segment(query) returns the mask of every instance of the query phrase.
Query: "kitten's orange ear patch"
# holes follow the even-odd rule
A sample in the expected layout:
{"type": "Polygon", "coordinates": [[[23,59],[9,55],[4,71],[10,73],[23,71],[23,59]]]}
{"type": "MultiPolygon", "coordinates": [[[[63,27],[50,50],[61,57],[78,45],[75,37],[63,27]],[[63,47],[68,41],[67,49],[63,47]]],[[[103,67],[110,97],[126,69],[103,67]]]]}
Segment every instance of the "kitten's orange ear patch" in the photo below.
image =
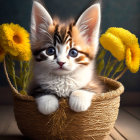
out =
{"type": "Polygon", "coordinates": [[[81,43],[83,43],[79,41],[81,40],[82,42],[81,38],[80,33],[77,27],[75,26],[73,26],[72,31],[72,37],[75,44],[78,45],[81,43]]]}
{"type": "Polygon", "coordinates": [[[88,44],[87,43],[83,37],[81,35],[79,29],[75,26],[73,26],[72,31],[72,37],[74,45],[77,50],[82,52],[88,55],[85,56],[87,56],[91,59],[95,58],[94,57],[94,47],[88,44]]]}
{"type": "Polygon", "coordinates": [[[85,40],[81,35],[79,29],[75,26],[73,26],[72,31],[72,35],[73,41],[75,45],[75,46],[79,46],[82,48],[79,48],[83,50],[84,48],[88,48],[88,44],[86,44],[85,40]]]}
{"type": "Polygon", "coordinates": [[[55,31],[55,25],[50,25],[48,29],[49,32],[52,33],[55,31]]]}

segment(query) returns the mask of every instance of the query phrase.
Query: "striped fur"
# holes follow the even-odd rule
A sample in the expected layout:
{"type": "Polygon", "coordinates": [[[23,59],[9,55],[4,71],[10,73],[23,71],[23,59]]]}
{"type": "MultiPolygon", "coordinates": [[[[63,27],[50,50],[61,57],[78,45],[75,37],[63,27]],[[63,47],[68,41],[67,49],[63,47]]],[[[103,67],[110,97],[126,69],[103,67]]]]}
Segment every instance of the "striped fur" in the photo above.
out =
{"type": "MultiPolygon", "coordinates": [[[[86,65],[90,63],[90,59],[91,60],[95,57],[93,51],[94,53],[94,51],[93,47],[86,44],[86,42],[84,42],[82,37],[80,36],[80,32],[78,32],[78,28],[75,26],[73,22],[70,22],[68,25],[54,20],[55,25],[50,25],[47,30],[47,27],[44,28],[46,28],[46,32],[43,32],[43,34],[46,39],[46,42],[45,39],[40,40],[32,44],[32,50],[35,57],[40,53],[36,53],[39,52],[47,48],[43,48],[41,47],[48,43],[52,45],[56,48],[59,53],[62,48],[61,45],[65,45],[66,49],[66,54],[71,48],[75,48],[78,52],[80,54],[77,59],[76,57],[75,60],[75,61],[77,64],[86,65]],[[84,64],[84,59],[80,59],[81,57],[86,59],[85,63],[84,64]],[[87,63],[87,59],[89,60],[87,63]],[[53,42],[50,41],[54,40],[53,41],[53,42]]],[[[70,57],[67,56],[68,60],[70,57]]],[[[43,30],[42,28],[41,30],[43,30]]]]}

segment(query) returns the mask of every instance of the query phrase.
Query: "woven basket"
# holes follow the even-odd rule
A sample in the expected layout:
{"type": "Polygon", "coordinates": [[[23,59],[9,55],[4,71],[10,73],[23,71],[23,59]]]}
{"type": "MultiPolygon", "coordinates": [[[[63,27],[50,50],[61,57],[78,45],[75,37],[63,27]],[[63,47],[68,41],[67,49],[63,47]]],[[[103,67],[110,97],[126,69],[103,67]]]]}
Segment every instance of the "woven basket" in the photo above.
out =
{"type": "Polygon", "coordinates": [[[106,137],[105,136],[109,135],[112,128],[113,128],[118,115],[118,113],[120,102],[120,94],[123,93],[124,89],[123,85],[119,82],[108,78],[101,77],[101,79],[104,83],[108,91],[97,96],[93,99],[91,107],[87,111],[79,113],[72,111],[69,107],[67,99],[60,99],[59,103],[60,103],[59,109],[55,112],[53,114],[47,115],[42,115],[42,114],[38,112],[36,104],[34,98],[30,96],[25,95],[21,95],[12,85],[10,81],[5,67],[5,73],[8,81],[13,91],[14,107],[15,119],[16,117],[17,124],[21,132],[26,136],[32,139],[37,140],[102,140],[106,137]]]}

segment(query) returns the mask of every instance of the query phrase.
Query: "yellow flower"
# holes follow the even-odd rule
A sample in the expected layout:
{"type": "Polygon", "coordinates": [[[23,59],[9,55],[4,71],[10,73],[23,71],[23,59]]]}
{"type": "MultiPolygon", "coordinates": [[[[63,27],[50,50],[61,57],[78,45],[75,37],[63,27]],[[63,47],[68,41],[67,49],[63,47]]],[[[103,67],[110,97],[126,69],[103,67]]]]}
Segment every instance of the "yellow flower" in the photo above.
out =
{"type": "Polygon", "coordinates": [[[140,48],[136,47],[130,47],[126,49],[126,64],[129,69],[132,73],[136,73],[139,69],[140,61],[140,49],[139,51],[140,48]]]}
{"type": "Polygon", "coordinates": [[[130,46],[134,44],[138,43],[138,38],[133,34],[129,31],[125,29],[116,27],[111,27],[106,31],[114,35],[119,38],[120,38],[124,45],[126,47],[130,46]]]}
{"type": "Polygon", "coordinates": [[[136,44],[138,45],[138,40],[135,35],[130,32],[129,31],[122,28],[112,27],[108,29],[105,34],[102,35],[100,39],[100,42],[104,48],[111,52],[113,56],[117,58],[120,61],[125,59],[125,52],[128,47],[132,47],[137,45],[136,44]]]}
{"type": "Polygon", "coordinates": [[[112,53],[112,55],[120,61],[124,59],[125,57],[125,48],[120,38],[118,38],[112,34],[107,32],[108,33],[103,34],[100,38],[100,42],[104,48],[112,53]]]}
{"type": "Polygon", "coordinates": [[[139,49],[139,65],[140,63],[140,47],[139,49]]]}
{"type": "Polygon", "coordinates": [[[12,24],[2,24],[0,27],[0,39],[1,45],[5,51],[6,52],[13,56],[15,56],[21,60],[23,61],[27,61],[30,60],[31,56],[30,42],[29,37],[29,33],[23,28],[16,24],[10,23],[12,24]]]}
{"type": "Polygon", "coordinates": [[[4,50],[0,47],[0,62],[2,62],[4,60],[5,54],[4,50]]]}

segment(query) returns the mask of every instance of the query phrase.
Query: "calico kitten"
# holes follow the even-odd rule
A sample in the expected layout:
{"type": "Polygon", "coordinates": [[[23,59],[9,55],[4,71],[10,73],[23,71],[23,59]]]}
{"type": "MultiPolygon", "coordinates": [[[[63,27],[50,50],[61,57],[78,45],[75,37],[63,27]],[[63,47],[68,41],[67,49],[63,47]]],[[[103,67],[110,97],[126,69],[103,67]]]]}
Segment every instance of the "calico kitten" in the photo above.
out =
{"type": "Polygon", "coordinates": [[[59,101],[58,101],[60,97],[69,98],[69,104],[71,109],[77,112],[86,111],[90,107],[92,99],[98,93],[102,93],[102,88],[98,79],[95,73],[95,57],[97,53],[98,49],[99,32],[101,16],[100,7],[100,3],[97,3],[88,8],[80,17],[76,22],[70,21],[66,23],[62,23],[57,19],[52,19],[46,9],[38,2],[34,1],[32,10],[31,29],[31,41],[33,57],[33,78],[30,86],[29,87],[29,92],[35,99],[37,103],[39,111],[44,114],[49,114],[57,110],[59,106],[59,101]]]}

